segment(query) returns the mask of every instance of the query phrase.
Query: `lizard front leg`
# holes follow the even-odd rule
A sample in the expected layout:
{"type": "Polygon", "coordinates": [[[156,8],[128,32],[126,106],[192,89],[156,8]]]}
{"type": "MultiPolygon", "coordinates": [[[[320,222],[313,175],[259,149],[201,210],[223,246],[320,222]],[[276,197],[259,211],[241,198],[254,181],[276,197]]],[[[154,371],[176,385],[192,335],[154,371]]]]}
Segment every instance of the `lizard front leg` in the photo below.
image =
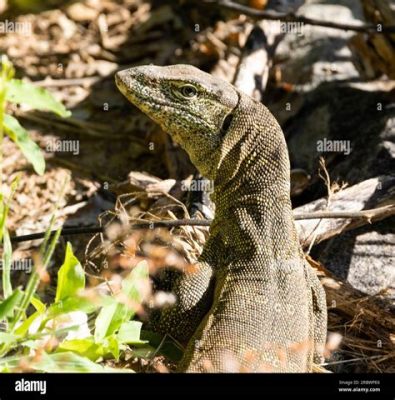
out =
{"type": "Polygon", "coordinates": [[[162,280],[163,290],[169,291],[175,295],[176,301],[173,306],[159,310],[151,316],[148,327],[151,330],[164,334],[168,334],[183,344],[187,344],[212,306],[215,286],[214,270],[219,261],[220,254],[224,254],[224,249],[221,249],[221,243],[215,235],[211,234],[206,242],[202,253],[197,262],[193,267],[183,271],[174,271],[169,278],[162,280]]]}
{"type": "Polygon", "coordinates": [[[160,310],[153,313],[148,325],[149,329],[160,333],[169,335],[182,343],[187,343],[190,338],[209,309],[211,305],[213,294],[212,268],[207,262],[197,262],[190,271],[177,272],[166,275],[169,282],[168,289],[176,296],[176,301],[174,305],[160,310]]]}

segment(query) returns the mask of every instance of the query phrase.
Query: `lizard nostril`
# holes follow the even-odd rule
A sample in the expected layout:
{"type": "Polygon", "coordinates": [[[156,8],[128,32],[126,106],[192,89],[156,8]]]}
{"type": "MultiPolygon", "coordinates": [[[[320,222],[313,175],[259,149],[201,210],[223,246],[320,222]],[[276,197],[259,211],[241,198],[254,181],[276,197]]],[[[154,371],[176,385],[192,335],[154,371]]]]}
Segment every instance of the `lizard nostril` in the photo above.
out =
{"type": "Polygon", "coordinates": [[[122,70],[117,72],[115,75],[115,80],[117,84],[124,83],[122,84],[126,84],[127,81],[134,77],[135,74],[130,70],[132,69],[125,69],[127,70],[122,70]]]}
{"type": "Polygon", "coordinates": [[[120,71],[115,74],[115,81],[118,87],[124,82],[124,77],[125,73],[124,72],[126,71],[120,71]]]}

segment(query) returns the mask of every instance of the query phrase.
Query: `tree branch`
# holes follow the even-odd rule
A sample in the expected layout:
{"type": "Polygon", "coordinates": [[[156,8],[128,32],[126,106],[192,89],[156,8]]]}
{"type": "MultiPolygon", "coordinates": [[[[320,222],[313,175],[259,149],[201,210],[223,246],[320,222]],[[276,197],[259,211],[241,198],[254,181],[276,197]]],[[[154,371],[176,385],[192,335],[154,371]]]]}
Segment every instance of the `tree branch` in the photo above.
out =
{"type": "MultiPolygon", "coordinates": [[[[302,213],[294,213],[294,220],[319,219],[325,219],[329,218],[342,219],[366,219],[369,223],[373,220],[379,217],[382,218],[395,214],[395,205],[391,205],[368,210],[356,211],[346,211],[336,212],[330,211],[324,212],[302,213]]],[[[130,225],[130,229],[152,229],[160,227],[166,227],[168,228],[184,226],[210,226],[212,220],[180,219],[177,220],[141,221],[130,225]]],[[[63,228],[61,232],[61,236],[77,235],[82,234],[89,234],[104,233],[105,227],[95,226],[93,227],[85,227],[63,228]]],[[[10,242],[17,243],[45,238],[44,237],[46,232],[37,233],[12,237],[10,242]]],[[[57,231],[52,231],[51,235],[55,233],[57,231]]]]}
{"type": "Polygon", "coordinates": [[[297,220],[320,219],[366,219],[369,223],[373,220],[379,217],[386,217],[395,214],[395,205],[388,205],[377,208],[359,211],[328,211],[308,213],[294,213],[294,219],[297,220]]]}
{"type": "Polygon", "coordinates": [[[193,3],[200,4],[212,5],[214,6],[243,14],[249,17],[257,20],[261,19],[270,20],[278,20],[284,22],[294,22],[308,25],[319,26],[342,30],[348,30],[357,32],[384,33],[395,33],[395,26],[385,26],[381,25],[379,30],[379,25],[373,24],[363,24],[359,25],[331,22],[332,21],[317,20],[300,15],[297,15],[293,13],[287,13],[272,11],[265,11],[256,9],[240,4],[234,2],[230,0],[200,0],[193,3]]]}

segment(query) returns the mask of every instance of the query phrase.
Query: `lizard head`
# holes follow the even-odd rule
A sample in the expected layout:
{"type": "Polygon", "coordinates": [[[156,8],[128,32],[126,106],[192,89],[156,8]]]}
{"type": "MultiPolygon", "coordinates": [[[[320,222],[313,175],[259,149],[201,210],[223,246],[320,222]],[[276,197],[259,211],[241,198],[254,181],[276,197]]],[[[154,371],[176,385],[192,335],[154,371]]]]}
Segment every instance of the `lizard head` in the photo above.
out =
{"type": "Polygon", "coordinates": [[[121,71],[116,74],[116,83],[119,89],[127,99],[160,125],[165,132],[169,133],[176,142],[187,151],[192,161],[202,174],[209,178],[214,180],[220,155],[219,148],[223,138],[232,125],[232,111],[237,107],[239,100],[238,92],[231,84],[214,77],[190,65],[173,65],[164,67],[156,66],[140,66],[121,71]]]}

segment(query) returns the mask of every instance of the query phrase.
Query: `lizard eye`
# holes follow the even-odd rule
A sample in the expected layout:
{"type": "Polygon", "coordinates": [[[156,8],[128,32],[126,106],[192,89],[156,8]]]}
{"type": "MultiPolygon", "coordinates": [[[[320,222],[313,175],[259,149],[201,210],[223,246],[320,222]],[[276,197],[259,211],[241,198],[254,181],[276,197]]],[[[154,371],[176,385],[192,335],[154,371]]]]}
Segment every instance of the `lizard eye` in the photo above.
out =
{"type": "Polygon", "coordinates": [[[189,85],[185,85],[180,88],[180,93],[181,93],[183,97],[190,99],[196,97],[198,92],[196,88],[192,85],[188,84],[189,85]]]}
{"type": "Polygon", "coordinates": [[[222,126],[220,130],[221,135],[222,137],[226,135],[226,134],[229,129],[233,119],[233,114],[228,114],[230,115],[227,115],[223,122],[222,126]]]}

